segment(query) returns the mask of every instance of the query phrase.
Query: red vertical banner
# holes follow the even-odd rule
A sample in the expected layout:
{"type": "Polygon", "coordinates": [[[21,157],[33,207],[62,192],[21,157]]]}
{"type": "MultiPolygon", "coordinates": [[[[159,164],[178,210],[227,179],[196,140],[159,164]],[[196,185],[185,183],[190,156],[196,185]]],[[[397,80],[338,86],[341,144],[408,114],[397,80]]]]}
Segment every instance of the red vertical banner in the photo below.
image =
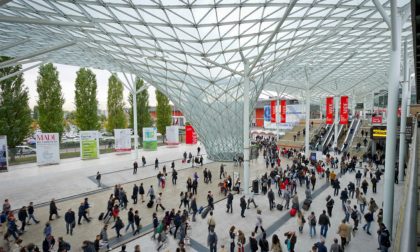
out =
{"type": "Polygon", "coordinates": [[[326,124],[332,125],[334,121],[333,118],[333,99],[335,98],[331,97],[327,97],[326,100],[326,124]]]}
{"type": "Polygon", "coordinates": [[[191,125],[186,125],[185,127],[186,141],[185,139],[186,144],[196,144],[197,142],[197,136],[194,129],[191,125]]]}
{"type": "Polygon", "coordinates": [[[276,101],[274,100],[275,101],[271,101],[271,122],[275,123],[276,121],[276,101]]]}
{"type": "Polygon", "coordinates": [[[341,96],[340,109],[340,124],[348,124],[348,96],[341,96]]]}
{"type": "Polygon", "coordinates": [[[281,116],[281,123],[286,123],[286,100],[281,100],[281,105],[280,103],[281,108],[280,113],[281,113],[280,118],[281,116]]]}

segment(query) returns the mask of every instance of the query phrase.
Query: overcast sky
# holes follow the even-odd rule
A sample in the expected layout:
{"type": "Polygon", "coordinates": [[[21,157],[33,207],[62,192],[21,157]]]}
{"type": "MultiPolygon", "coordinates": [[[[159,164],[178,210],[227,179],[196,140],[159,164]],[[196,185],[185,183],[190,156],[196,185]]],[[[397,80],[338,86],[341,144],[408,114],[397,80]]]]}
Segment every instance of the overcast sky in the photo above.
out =
{"type": "MultiPolygon", "coordinates": [[[[63,105],[64,110],[71,111],[75,109],[74,102],[75,81],[76,77],[76,73],[79,69],[79,67],[59,64],[54,64],[59,72],[59,77],[62,88],[62,90],[65,100],[64,107],[63,105]]],[[[99,109],[106,110],[107,102],[108,79],[111,75],[109,72],[104,70],[92,69],[96,76],[97,84],[98,88],[97,91],[97,97],[99,105],[99,109]]],[[[29,92],[30,96],[29,104],[31,108],[37,103],[38,95],[36,91],[36,81],[38,77],[39,68],[34,68],[24,73],[24,81],[25,85],[29,88],[29,92]]],[[[149,89],[149,106],[156,106],[155,90],[152,86],[149,89]]],[[[124,87],[124,101],[126,106],[128,106],[128,91],[124,87]]],[[[25,64],[22,68],[26,68],[25,64]]]]}

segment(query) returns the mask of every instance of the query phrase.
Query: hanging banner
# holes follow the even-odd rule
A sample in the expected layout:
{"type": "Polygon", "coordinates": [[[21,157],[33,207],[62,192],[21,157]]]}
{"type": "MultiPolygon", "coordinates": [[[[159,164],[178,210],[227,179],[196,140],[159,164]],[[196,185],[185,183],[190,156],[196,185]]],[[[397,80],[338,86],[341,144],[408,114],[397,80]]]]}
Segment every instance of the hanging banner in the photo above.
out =
{"type": "Polygon", "coordinates": [[[326,100],[326,124],[330,124],[329,125],[333,124],[334,120],[333,115],[333,97],[327,97],[326,100]]]}
{"type": "Polygon", "coordinates": [[[340,109],[340,119],[339,123],[344,125],[348,124],[348,115],[349,117],[348,108],[348,96],[341,96],[340,109]]]}
{"type": "Polygon", "coordinates": [[[152,151],[157,150],[157,129],[155,128],[143,128],[143,149],[146,150],[152,151]]]}
{"type": "Polygon", "coordinates": [[[79,132],[80,136],[80,147],[81,159],[83,160],[94,159],[99,158],[99,132],[97,131],[81,131],[79,132]]]}
{"type": "Polygon", "coordinates": [[[57,133],[37,133],[35,136],[36,146],[36,150],[37,164],[40,165],[58,164],[60,161],[59,138],[59,134],[57,133]]]}
{"type": "Polygon", "coordinates": [[[280,112],[280,116],[281,120],[280,123],[286,123],[286,100],[281,100],[280,105],[281,109],[280,112]]]}
{"type": "Polygon", "coordinates": [[[179,143],[179,127],[177,126],[166,126],[166,134],[167,144],[170,145],[178,145],[179,143]]]}
{"type": "Polygon", "coordinates": [[[115,143],[115,147],[114,147],[116,152],[131,152],[131,129],[114,129],[115,143]]]}
{"type": "Polygon", "coordinates": [[[1,135],[0,138],[0,172],[4,172],[8,171],[8,155],[7,140],[7,136],[3,135],[1,135]]]}
{"type": "Polygon", "coordinates": [[[372,116],[371,119],[371,123],[374,124],[382,124],[382,116],[372,116]]]}
{"type": "Polygon", "coordinates": [[[272,121],[270,120],[271,118],[271,114],[270,110],[271,112],[270,106],[264,106],[264,121],[268,122],[272,121]]]}
{"type": "Polygon", "coordinates": [[[270,115],[271,114],[270,116],[271,122],[275,123],[276,121],[276,101],[274,100],[275,101],[271,101],[270,106],[270,113],[271,111],[270,115]]]}
{"type": "Polygon", "coordinates": [[[191,125],[187,125],[186,127],[185,125],[186,142],[186,144],[197,144],[197,137],[196,133],[194,129],[191,125]]]}

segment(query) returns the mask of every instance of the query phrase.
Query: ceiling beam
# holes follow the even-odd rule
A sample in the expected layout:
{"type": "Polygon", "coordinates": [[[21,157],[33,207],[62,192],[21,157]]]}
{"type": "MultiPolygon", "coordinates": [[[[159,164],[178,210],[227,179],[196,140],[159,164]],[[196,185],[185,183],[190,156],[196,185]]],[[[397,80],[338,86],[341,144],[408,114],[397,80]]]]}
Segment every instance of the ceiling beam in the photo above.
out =
{"type": "Polygon", "coordinates": [[[391,22],[390,18],[379,1],[380,0],[372,0],[378,11],[381,15],[384,21],[388,26],[390,29],[391,27],[391,22]]]}
{"type": "Polygon", "coordinates": [[[39,19],[22,17],[16,17],[10,16],[0,15],[0,22],[5,23],[19,24],[40,25],[61,26],[65,26],[84,27],[88,27],[92,28],[95,27],[94,24],[90,23],[78,23],[70,22],[56,21],[43,19],[39,19]]]}
{"type": "Polygon", "coordinates": [[[28,38],[26,38],[18,41],[16,41],[12,42],[8,44],[6,44],[0,47],[0,51],[6,50],[14,47],[25,43],[31,40],[28,38]]]}
{"type": "Polygon", "coordinates": [[[13,0],[0,0],[0,7],[7,4],[8,3],[12,1],[13,0]]]}

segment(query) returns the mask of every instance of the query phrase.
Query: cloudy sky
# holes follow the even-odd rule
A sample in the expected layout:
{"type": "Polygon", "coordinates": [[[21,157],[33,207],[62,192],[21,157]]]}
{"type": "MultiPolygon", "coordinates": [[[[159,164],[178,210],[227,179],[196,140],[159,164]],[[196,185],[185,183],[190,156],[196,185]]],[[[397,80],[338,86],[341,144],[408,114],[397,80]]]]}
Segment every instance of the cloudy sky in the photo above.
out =
{"type": "MultiPolygon", "coordinates": [[[[62,91],[65,99],[64,110],[71,111],[75,109],[74,102],[75,81],[76,77],[76,73],[79,69],[79,67],[59,64],[53,64],[56,66],[59,73],[59,77],[62,88],[62,91]]],[[[108,79],[111,75],[108,71],[95,69],[92,69],[96,76],[98,88],[98,92],[97,97],[99,105],[99,109],[106,110],[107,102],[108,79]]],[[[29,88],[30,98],[29,104],[32,109],[37,102],[38,96],[36,90],[36,81],[38,77],[39,68],[34,68],[24,73],[24,81],[25,85],[29,88]]],[[[155,90],[153,87],[149,87],[149,106],[156,106],[155,90]]],[[[124,100],[127,107],[128,105],[128,91],[124,88],[124,100]]],[[[22,68],[26,68],[25,64],[22,68]]]]}

